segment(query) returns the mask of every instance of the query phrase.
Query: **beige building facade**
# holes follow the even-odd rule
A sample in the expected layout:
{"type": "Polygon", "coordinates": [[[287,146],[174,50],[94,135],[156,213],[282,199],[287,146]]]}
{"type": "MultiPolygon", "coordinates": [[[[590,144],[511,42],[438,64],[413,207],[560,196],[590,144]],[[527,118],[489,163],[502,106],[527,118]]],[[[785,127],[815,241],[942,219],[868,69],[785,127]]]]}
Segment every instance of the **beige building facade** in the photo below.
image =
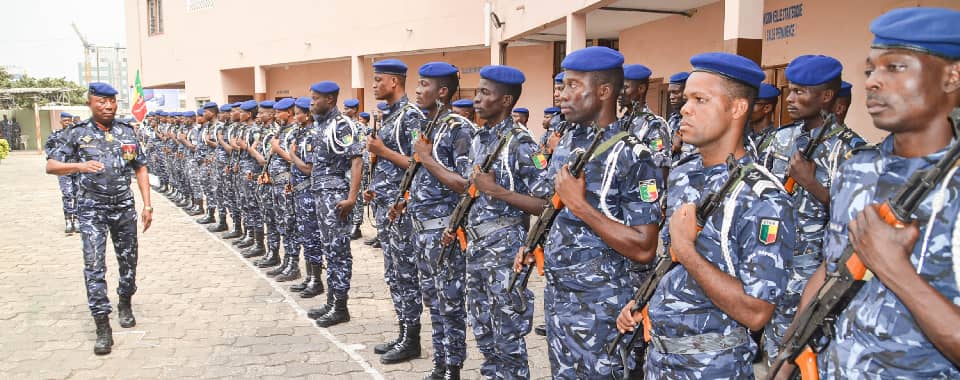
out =
{"type": "Polygon", "coordinates": [[[208,100],[223,102],[308,95],[308,85],[321,80],[333,80],[341,85],[341,98],[360,97],[363,109],[372,109],[376,103],[369,89],[372,82],[372,63],[383,58],[400,58],[411,68],[407,91],[414,98],[416,69],[425,62],[444,60],[461,68],[461,91],[456,98],[470,98],[479,81],[478,69],[487,64],[502,63],[520,68],[528,77],[518,106],[531,108],[530,130],[539,135],[541,110],[552,105],[552,78],[566,52],[592,45],[610,46],[623,52],[628,63],[642,63],[654,70],[648,104],[657,112],[666,113],[664,80],[675,72],[689,70],[689,56],[708,51],[736,52],[759,62],[767,70],[768,82],[784,89],[783,67],[799,54],[822,54],[834,56],[844,64],[844,80],[853,83],[853,104],[846,122],[873,143],[884,135],[873,128],[864,106],[864,61],[871,39],[869,21],[894,7],[931,6],[960,9],[958,0],[618,0],[410,0],[404,1],[366,0],[344,1],[289,0],[270,2],[247,0],[125,0],[129,84],[139,68],[145,88],[183,88],[189,108],[208,100]]]}

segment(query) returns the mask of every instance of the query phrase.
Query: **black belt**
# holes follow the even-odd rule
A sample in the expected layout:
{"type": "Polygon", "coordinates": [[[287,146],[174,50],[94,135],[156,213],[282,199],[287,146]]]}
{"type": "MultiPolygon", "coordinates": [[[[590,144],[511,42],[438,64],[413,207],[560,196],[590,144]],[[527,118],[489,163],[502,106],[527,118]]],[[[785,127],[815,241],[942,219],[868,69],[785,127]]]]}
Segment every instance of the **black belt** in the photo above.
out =
{"type": "Polygon", "coordinates": [[[117,204],[129,200],[133,199],[133,193],[129,189],[123,193],[112,195],[90,191],[85,189],[81,189],[78,193],[78,197],[81,198],[89,199],[105,203],[117,204]]]}

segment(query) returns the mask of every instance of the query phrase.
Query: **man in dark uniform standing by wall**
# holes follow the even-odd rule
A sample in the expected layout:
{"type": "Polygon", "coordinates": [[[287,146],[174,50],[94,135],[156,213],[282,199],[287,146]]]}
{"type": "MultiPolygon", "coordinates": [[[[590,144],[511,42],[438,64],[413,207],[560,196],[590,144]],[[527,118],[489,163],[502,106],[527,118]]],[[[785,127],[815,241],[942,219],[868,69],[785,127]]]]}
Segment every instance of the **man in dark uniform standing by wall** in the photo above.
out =
{"type": "Polygon", "coordinates": [[[131,171],[135,174],[144,205],[141,217],[145,232],[153,220],[146,158],[131,126],[113,119],[117,108],[116,97],[117,91],[108,84],[95,82],[89,85],[88,104],[93,114],[92,118],[70,129],[63,137],[63,142],[49,157],[46,167],[47,174],[66,175],[78,173],[78,211],[83,244],[84,272],[88,303],[96,324],[97,337],[94,349],[95,354],[102,355],[110,353],[113,342],[109,318],[112,309],[107,295],[105,258],[107,234],[109,230],[117,255],[120,281],[118,285],[120,326],[127,328],[136,326],[130,299],[137,289],[135,279],[137,260],[137,218],[134,197],[129,185],[131,171]]]}

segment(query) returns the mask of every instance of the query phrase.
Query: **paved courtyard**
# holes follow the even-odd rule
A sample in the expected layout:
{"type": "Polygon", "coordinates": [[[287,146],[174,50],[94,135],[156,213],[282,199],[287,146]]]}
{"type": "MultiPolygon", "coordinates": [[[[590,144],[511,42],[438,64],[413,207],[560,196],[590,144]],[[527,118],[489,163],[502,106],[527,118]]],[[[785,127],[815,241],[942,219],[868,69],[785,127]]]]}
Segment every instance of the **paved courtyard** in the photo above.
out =
{"type": "MultiPolygon", "coordinates": [[[[211,234],[158,193],[152,195],[155,213],[153,226],[139,240],[138,292],[133,299],[138,326],[124,330],[112,319],[115,343],[112,354],[98,357],[91,353],[96,330],[86,305],[79,234],[65,237],[56,177],[44,174],[42,156],[31,152],[16,152],[0,163],[0,365],[2,378],[111,378],[330,378],[421,379],[432,366],[428,312],[424,312],[421,358],[408,363],[381,365],[371,346],[396,336],[396,325],[383,274],[381,253],[355,240],[353,244],[354,272],[350,301],[351,322],[326,329],[316,327],[305,311],[322,303],[326,296],[305,300],[286,290],[289,283],[277,284],[240,256],[238,250],[211,234]]],[[[528,338],[531,371],[534,378],[549,378],[545,339],[532,334],[528,338]]],[[[468,330],[468,357],[462,377],[479,378],[480,355],[468,330]]],[[[107,255],[109,296],[116,303],[116,261],[109,243],[107,255]]],[[[538,297],[542,294],[543,281],[538,277],[530,283],[538,297]]],[[[542,323],[542,304],[538,299],[535,323],[542,323]]],[[[364,235],[369,237],[374,231],[365,224],[364,235]]]]}

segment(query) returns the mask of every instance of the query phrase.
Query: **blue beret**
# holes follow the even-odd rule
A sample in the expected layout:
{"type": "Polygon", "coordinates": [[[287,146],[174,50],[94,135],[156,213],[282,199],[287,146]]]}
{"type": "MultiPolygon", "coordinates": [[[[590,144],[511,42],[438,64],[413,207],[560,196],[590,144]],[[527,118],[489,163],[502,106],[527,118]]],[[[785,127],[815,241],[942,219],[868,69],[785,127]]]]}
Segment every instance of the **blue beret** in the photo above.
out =
{"type": "Polygon", "coordinates": [[[254,100],[249,100],[241,103],[240,108],[244,111],[251,111],[255,110],[258,106],[258,102],[254,100]]]}
{"type": "Polygon", "coordinates": [[[716,52],[697,54],[691,58],[690,62],[695,71],[707,72],[723,76],[737,81],[758,89],[765,76],[761,68],[754,62],[744,57],[728,53],[716,52]]]}
{"type": "Polygon", "coordinates": [[[652,75],[652,71],[647,67],[643,65],[639,64],[628,64],[623,66],[625,80],[647,80],[652,75]]]}
{"type": "Polygon", "coordinates": [[[384,111],[388,110],[389,108],[389,107],[388,103],[384,102],[380,102],[377,106],[379,110],[384,111]]]}
{"type": "Polygon", "coordinates": [[[473,106],[473,101],[470,99],[460,99],[453,102],[452,101],[452,106],[456,107],[467,108],[472,108],[473,106]]]}
{"type": "Polygon", "coordinates": [[[458,73],[458,69],[454,66],[445,62],[430,62],[423,65],[419,68],[418,72],[421,77],[430,78],[445,77],[455,75],[458,73]]]}
{"type": "Polygon", "coordinates": [[[200,108],[196,111],[196,115],[198,116],[202,116],[204,112],[204,108],[200,108]]]}
{"type": "Polygon", "coordinates": [[[240,107],[243,102],[233,102],[235,103],[231,103],[232,108],[236,108],[240,107]]]}
{"type": "Polygon", "coordinates": [[[564,77],[564,72],[559,72],[561,73],[556,74],[554,78],[554,82],[557,84],[562,84],[564,77]]]}
{"type": "Polygon", "coordinates": [[[768,100],[772,100],[776,101],[780,94],[780,91],[775,87],[771,85],[766,83],[762,83],[759,89],[757,99],[768,100]]]}
{"type": "Polygon", "coordinates": [[[406,75],[407,69],[407,65],[401,61],[397,59],[386,59],[375,62],[373,65],[375,73],[391,74],[396,75],[406,75]]]}
{"type": "Polygon", "coordinates": [[[359,115],[359,117],[367,119],[368,119],[372,116],[367,112],[360,112],[359,115]]]}
{"type": "Polygon", "coordinates": [[[848,82],[842,80],[840,89],[837,96],[840,97],[852,97],[852,84],[848,82]]]}
{"type": "Polygon", "coordinates": [[[292,98],[287,97],[289,98],[284,98],[276,102],[273,107],[276,110],[286,110],[291,108],[294,104],[295,100],[292,98]]]}
{"type": "Polygon", "coordinates": [[[196,112],[194,111],[186,111],[181,114],[181,116],[186,117],[196,117],[196,112]]]}
{"type": "Polygon", "coordinates": [[[802,86],[813,86],[825,83],[840,77],[842,70],[842,64],[834,58],[822,55],[801,55],[790,62],[785,70],[785,76],[789,82],[802,86]]]}
{"type": "Polygon", "coordinates": [[[960,26],[960,11],[942,8],[916,7],[895,9],[888,12],[873,20],[870,26],[870,30],[875,36],[871,47],[880,48],[901,48],[918,51],[951,59],[960,59],[960,26]]]}
{"type": "Polygon", "coordinates": [[[670,76],[669,81],[669,83],[681,84],[685,82],[688,78],[690,73],[686,72],[679,72],[670,76]]]}
{"type": "Polygon", "coordinates": [[[529,114],[529,110],[527,108],[519,107],[514,109],[513,110],[514,113],[525,114],[529,114]]]}
{"type": "Polygon", "coordinates": [[[262,108],[271,109],[275,106],[276,102],[271,100],[263,100],[265,101],[261,101],[259,105],[262,108]]]}
{"type": "Polygon", "coordinates": [[[344,106],[347,107],[354,108],[359,106],[359,100],[354,98],[352,98],[344,101],[344,106]]]}
{"type": "Polygon", "coordinates": [[[228,112],[232,109],[232,105],[230,104],[226,104],[221,106],[220,106],[219,110],[221,111],[219,112],[228,112]]]}
{"type": "Polygon", "coordinates": [[[481,78],[509,85],[520,85],[525,82],[525,76],[521,71],[511,66],[499,65],[489,65],[482,68],[479,73],[481,78]]]}
{"type": "Polygon", "coordinates": [[[321,81],[310,86],[310,90],[317,93],[321,94],[325,94],[338,93],[340,89],[338,85],[331,81],[321,81]]]}
{"type": "Polygon", "coordinates": [[[547,115],[552,115],[559,114],[561,111],[562,110],[558,107],[550,107],[545,109],[544,110],[544,114],[547,115]]]}
{"type": "Polygon", "coordinates": [[[299,97],[295,100],[294,104],[296,107],[301,108],[305,110],[309,110],[310,108],[311,102],[311,98],[307,97],[299,97]]]}
{"type": "Polygon", "coordinates": [[[569,54],[562,60],[561,67],[567,70],[586,72],[609,70],[622,67],[624,60],[624,56],[615,50],[606,47],[598,46],[593,46],[580,49],[569,54]]]}
{"type": "Polygon", "coordinates": [[[108,84],[103,82],[91,82],[88,87],[89,94],[101,97],[113,97],[117,95],[118,91],[108,84]]]}
{"type": "Polygon", "coordinates": [[[204,109],[211,108],[218,108],[218,107],[217,103],[213,102],[205,102],[202,108],[204,109]]]}
{"type": "Polygon", "coordinates": [[[60,114],[60,118],[72,118],[75,117],[71,114],[67,112],[61,112],[60,114]]]}

